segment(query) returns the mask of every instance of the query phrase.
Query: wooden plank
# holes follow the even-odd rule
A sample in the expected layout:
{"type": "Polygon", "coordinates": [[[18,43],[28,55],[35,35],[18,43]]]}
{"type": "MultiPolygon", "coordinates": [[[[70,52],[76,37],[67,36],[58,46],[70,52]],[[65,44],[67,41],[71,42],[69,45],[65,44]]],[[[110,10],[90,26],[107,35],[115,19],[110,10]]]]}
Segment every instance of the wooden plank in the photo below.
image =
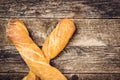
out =
{"type": "MultiPolygon", "coordinates": [[[[7,21],[5,20],[0,20],[0,45],[3,44],[3,45],[9,42],[5,41],[8,40],[6,38],[5,31],[5,27],[7,23],[7,21]]],[[[2,48],[1,46],[0,49],[2,48]]]]}
{"type": "MultiPolygon", "coordinates": [[[[74,22],[76,26],[76,31],[74,35],[70,41],[68,45],[69,46],[120,46],[120,19],[73,19],[74,22]]],[[[60,20],[58,19],[46,19],[30,18],[21,18],[21,20],[23,20],[27,27],[31,37],[37,45],[42,46],[42,44],[46,38],[54,28],[58,22],[60,20]]],[[[1,25],[0,26],[0,48],[6,47],[6,45],[11,45],[7,39],[6,36],[5,31],[5,27],[8,21],[8,19],[3,19],[3,17],[0,21],[1,25]]]]}
{"type": "Polygon", "coordinates": [[[54,60],[54,62],[57,68],[61,70],[63,70],[63,72],[70,73],[74,73],[72,72],[77,73],[120,73],[120,62],[119,64],[120,56],[119,52],[120,48],[118,47],[110,47],[112,48],[106,47],[77,47],[79,46],[75,47],[75,46],[73,47],[69,47],[64,50],[61,55],[63,56],[60,56],[54,60]]]}
{"type": "MultiPolygon", "coordinates": [[[[95,46],[87,47],[71,46],[69,46],[64,49],[59,56],[52,60],[50,64],[53,66],[54,66],[60,70],[61,72],[66,73],[120,73],[120,47],[93,47],[95,46]]],[[[17,51],[11,50],[1,50],[0,53],[0,72],[28,72],[28,68],[21,58],[18,54],[17,51]]]]}
{"type": "Polygon", "coordinates": [[[13,51],[7,50],[1,50],[0,53],[0,72],[9,72],[7,73],[12,72],[12,73],[17,72],[28,72],[29,70],[27,66],[23,60],[20,56],[17,51],[11,50],[13,51]],[[12,52],[12,53],[11,54],[11,52],[12,52]]]}
{"type": "Polygon", "coordinates": [[[0,73],[0,80],[22,80],[22,78],[26,75],[28,74],[26,73],[11,73],[7,72],[9,73],[0,73]]]}
{"type": "Polygon", "coordinates": [[[119,80],[120,78],[120,74],[98,74],[94,73],[96,74],[65,74],[68,78],[68,80],[119,80]]]}
{"type": "MultiPolygon", "coordinates": [[[[102,80],[100,79],[105,80],[119,80],[120,78],[120,74],[64,74],[68,79],[69,80],[102,80]]],[[[0,73],[0,80],[20,80],[26,75],[28,74],[26,73],[0,73]]]]}
{"type": "Polygon", "coordinates": [[[4,18],[5,17],[31,17],[48,18],[65,18],[63,17],[72,18],[103,18],[120,18],[120,1],[118,0],[19,0],[21,1],[15,0],[5,0],[7,1],[1,0],[0,3],[0,17],[4,18]]]}

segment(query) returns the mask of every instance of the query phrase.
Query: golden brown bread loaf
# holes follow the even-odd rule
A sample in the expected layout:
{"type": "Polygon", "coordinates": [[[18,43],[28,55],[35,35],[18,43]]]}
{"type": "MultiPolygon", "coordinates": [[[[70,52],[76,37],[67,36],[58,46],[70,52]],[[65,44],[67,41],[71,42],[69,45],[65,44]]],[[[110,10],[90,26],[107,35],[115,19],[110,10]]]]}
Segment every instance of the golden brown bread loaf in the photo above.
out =
{"type": "Polygon", "coordinates": [[[75,28],[74,23],[70,20],[66,19],[62,19],[57,25],[56,27],[51,33],[45,41],[43,45],[43,48],[42,49],[45,55],[49,57],[51,59],[58,55],[59,52],[63,50],[63,49],[66,45],[73,34],[75,30],[75,28]]]}
{"type": "Polygon", "coordinates": [[[30,70],[28,74],[28,75],[21,80],[40,80],[40,78],[32,72],[30,70]]]}
{"type": "Polygon", "coordinates": [[[50,59],[51,59],[58,55],[60,51],[64,50],[63,49],[66,45],[73,34],[75,30],[75,27],[72,21],[67,19],[64,19],[59,22],[56,27],[51,33],[48,37],[43,44],[43,46],[42,50],[35,44],[29,36],[29,34],[25,26],[22,21],[21,21],[17,19],[13,19],[9,21],[6,30],[6,34],[11,42],[12,43],[13,43],[28,66],[30,70],[29,74],[22,80],[40,80],[38,79],[45,80],[67,80],[64,75],[62,75],[60,71],[50,65],[49,66],[50,59]]]}

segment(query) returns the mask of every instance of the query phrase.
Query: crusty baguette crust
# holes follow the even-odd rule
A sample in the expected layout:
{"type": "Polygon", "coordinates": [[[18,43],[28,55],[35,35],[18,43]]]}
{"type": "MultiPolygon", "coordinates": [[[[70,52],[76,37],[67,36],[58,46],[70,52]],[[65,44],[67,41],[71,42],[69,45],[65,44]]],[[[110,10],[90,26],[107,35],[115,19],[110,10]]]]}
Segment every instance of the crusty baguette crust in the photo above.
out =
{"type": "Polygon", "coordinates": [[[13,44],[14,45],[15,45],[17,49],[20,53],[22,55],[24,55],[33,59],[37,61],[40,61],[47,62],[45,58],[44,59],[44,55],[41,49],[34,43],[30,37],[29,38],[28,32],[25,26],[22,21],[21,21],[17,19],[13,19],[9,21],[6,29],[6,34],[8,38],[13,44]],[[30,53],[32,54],[27,54],[30,53]],[[34,54],[35,53],[37,54],[34,54]]]}
{"type": "Polygon", "coordinates": [[[57,25],[56,27],[51,33],[46,40],[43,45],[43,48],[42,49],[46,56],[49,56],[50,60],[51,59],[57,56],[60,52],[61,51],[62,51],[67,44],[73,34],[75,30],[75,28],[74,24],[71,20],[67,19],[62,19],[57,25]]]}
{"type": "Polygon", "coordinates": [[[28,75],[23,78],[22,80],[40,80],[40,78],[32,72],[30,70],[28,74],[28,75]]]}
{"type": "MultiPolygon", "coordinates": [[[[21,57],[22,55],[22,46],[24,48],[31,49],[35,52],[38,52],[40,54],[38,55],[43,55],[42,51],[38,48],[40,47],[36,47],[38,46],[34,44],[34,43],[29,36],[29,34],[24,24],[21,20],[17,19],[12,19],[8,22],[6,30],[6,34],[8,38],[11,42],[11,44],[12,42],[14,46],[15,45],[17,49],[20,53],[21,57]]],[[[24,80],[39,80],[39,79],[35,74],[30,71],[27,76],[22,79],[24,80]]],[[[30,57],[30,56],[34,58],[35,59],[41,59],[36,57],[38,56],[34,56],[30,54],[30,55],[25,53],[24,52],[24,56],[26,54],[26,56],[30,57]]]]}
{"type": "Polygon", "coordinates": [[[51,59],[58,55],[59,52],[65,47],[68,42],[70,38],[73,34],[75,30],[75,27],[72,21],[67,19],[64,19],[59,22],[57,26],[53,31],[48,37],[44,43],[43,46],[42,50],[35,44],[29,36],[29,34],[25,26],[22,21],[21,21],[17,19],[11,19],[8,24],[6,29],[6,33],[9,39],[15,46],[26,63],[30,69],[30,71],[28,75],[24,78],[24,80],[28,80],[33,79],[31,80],[36,80],[40,78],[42,80],[68,80],[62,74],[60,71],[53,67],[49,65],[49,63],[50,59],[51,59]],[[36,77],[37,76],[39,77],[36,77]]]}

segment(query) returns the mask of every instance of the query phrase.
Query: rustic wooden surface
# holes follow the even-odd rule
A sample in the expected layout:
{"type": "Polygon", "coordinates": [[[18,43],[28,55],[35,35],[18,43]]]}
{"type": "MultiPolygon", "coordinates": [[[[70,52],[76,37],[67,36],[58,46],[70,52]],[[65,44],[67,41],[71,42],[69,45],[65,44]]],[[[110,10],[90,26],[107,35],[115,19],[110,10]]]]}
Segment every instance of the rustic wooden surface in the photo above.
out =
{"type": "Polygon", "coordinates": [[[51,60],[50,65],[54,66],[60,70],[68,79],[69,80],[120,80],[120,1],[118,0],[0,0],[0,80],[20,80],[26,75],[29,70],[27,66],[18,53],[14,46],[7,40],[5,32],[5,27],[7,23],[10,18],[14,18],[16,17],[22,20],[23,20],[27,27],[31,37],[34,41],[39,47],[42,47],[42,44],[51,31],[52,31],[60,19],[65,17],[73,20],[77,28],[75,33],[69,43],[66,47],[55,59],[51,60]]]}

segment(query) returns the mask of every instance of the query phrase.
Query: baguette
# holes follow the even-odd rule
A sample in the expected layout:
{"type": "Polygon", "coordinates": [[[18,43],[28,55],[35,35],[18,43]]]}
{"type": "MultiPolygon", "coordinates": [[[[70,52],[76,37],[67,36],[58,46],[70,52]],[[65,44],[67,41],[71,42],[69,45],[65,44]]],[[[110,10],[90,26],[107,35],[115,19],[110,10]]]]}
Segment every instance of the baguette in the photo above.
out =
{"type": "Polygon", "coordinates": [[[63,49],[66,45],[73,34],[75,30],[75,27],[72,21],[71,20],[65,19],[61,20],[56,27],[51,33],[48,37],[43,44],[43,46],[42,50],[34,43],[30,37],[28,32],[23,22],[18,19],[13,19],[8,22],[6,30],[6,34],[8,37],[8,38],[13,45],[15,45],[16,48],[19,52],[21,56],[24,60],[28,66],[30,70],[29,73],[23,80],[41,80],[67,80],[65,76],[57,69],[53,67],[49,64],[50,60],[51,59],[58,55],[60,51],[64,50],[63,49]]]}
{"type": "Polygon", "coordinates": [[[45,41],[43,45],[42,49],[45,55],[45,56],[49,56],[49,59],[51,59],[57,56],[64,48],[65,47],[72,36],[75,30],[75,28],[74,24],[71,20],[67,19],[62,19],[57,25],[56,27],[51,33],[45,41]]]}

